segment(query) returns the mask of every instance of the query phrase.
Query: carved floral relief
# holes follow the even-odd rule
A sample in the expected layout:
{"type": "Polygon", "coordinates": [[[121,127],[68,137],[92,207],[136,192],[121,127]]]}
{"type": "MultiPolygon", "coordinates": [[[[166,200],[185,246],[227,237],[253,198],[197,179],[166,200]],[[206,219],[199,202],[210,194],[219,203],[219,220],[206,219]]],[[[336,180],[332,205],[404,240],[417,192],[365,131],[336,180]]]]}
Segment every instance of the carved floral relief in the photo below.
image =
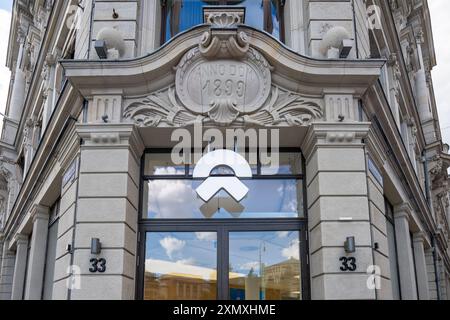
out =
{"type": "Polygon", "coordinates": [[[124,109],[124,117],[143,127],[179,127],[201,122],[205,125],[231,126],[235,125],[284,126],[307,126],[312,120],[323,118],[321,99],[309,99],[272,83],[272,74],[273,68],[261,53],[250,46],[247,34],[237,29],[216,29],[212,28],[209,32],[205,32],[201,38],[199,45],[186,53],[175,68],[176,79],[174,84],[137,101],[133,101],[124,109]]]}

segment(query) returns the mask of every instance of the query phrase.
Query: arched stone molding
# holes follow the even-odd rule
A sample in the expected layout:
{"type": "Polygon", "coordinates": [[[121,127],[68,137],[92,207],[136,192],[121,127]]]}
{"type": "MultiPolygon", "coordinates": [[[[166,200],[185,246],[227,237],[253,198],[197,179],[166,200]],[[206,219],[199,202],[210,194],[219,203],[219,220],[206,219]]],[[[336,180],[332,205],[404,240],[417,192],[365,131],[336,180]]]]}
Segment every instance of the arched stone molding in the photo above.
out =
{"type": "Polygon", "coordinates": [[[89,113],[95,113],[97,117],[89,117],[88,122],[117,121],[117,117],[112,110],[100,110],[98,100],[113,95],[123,109],[121,122],[132,122],[145,127],[177,127],[199,122],[216,125],[281,126],[306,126],[315,121],[359,121],[357,101],[380,75],[383,60],[318,60],[299,55],[259,30],[244,26],[217,30],[204,24],[177,36],[161,48],[147,56],[135,59],[116,61],[62,61],[68,79],[89,102],[89,113]],[[240,80],[239,71],[244,75],[253,78],[240,80]],[[242,90],[247,90],[246,100],[242,100],[242,90]]]}

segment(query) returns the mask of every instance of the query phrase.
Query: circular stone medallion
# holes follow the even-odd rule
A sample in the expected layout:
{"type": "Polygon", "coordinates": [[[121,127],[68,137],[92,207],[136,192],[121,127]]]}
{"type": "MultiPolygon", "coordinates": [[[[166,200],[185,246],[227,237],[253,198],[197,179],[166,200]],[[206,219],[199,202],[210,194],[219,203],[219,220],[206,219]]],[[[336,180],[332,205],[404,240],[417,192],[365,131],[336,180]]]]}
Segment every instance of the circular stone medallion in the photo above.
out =
{"type": "Polygon", "coordinates": [[[271,84],[271,74],[268,63],[263,56],[252,49],[248,52],[245,58],[241,60],[226,59],[208,60],[201,55],[197,48],[188,52],[182,60],[177,69],[176,80],[176,88],[178,96],[183,104],[194,113],[202,114],[208,112],[214,104],[220,101],[228,101],[236,104],[236,109],[243,114],[255,112],[260,108],[269,96],[271,84]]]}

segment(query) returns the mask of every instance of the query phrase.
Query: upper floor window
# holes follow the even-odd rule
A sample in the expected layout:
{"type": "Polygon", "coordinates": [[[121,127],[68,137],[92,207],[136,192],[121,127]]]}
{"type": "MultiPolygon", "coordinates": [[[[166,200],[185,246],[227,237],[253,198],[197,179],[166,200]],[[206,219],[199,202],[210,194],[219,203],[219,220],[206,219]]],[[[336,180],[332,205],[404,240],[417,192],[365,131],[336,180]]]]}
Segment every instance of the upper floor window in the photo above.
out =
{"type": "Polygon", "coordinates": [[[214,5],[225,5],[242,7],[246,8],[245,24],[267,32],[284,42],[283,21],[283,10],[285,0],[161,0],[162,14],[161,43],[165,43],[177,34],[203,22],[203,7],[214,5]]]}

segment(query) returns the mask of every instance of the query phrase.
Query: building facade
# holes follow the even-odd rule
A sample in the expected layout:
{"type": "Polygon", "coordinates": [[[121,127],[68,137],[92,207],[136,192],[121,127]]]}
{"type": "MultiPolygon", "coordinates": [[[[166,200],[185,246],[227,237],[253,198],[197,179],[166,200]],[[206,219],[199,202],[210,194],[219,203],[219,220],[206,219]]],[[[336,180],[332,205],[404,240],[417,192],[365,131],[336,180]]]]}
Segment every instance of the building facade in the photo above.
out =
{"type": "Polygon", "coordinates": [[[448,169],[450,162],[449,148],[442,140],[430,73],[436,62],[427,0],[328,0],[219,0],[215,1],[161,0],[14,0],[7,64],[12,74],[0,146],[0,299],[188,299],[224,299],[241,300],[289,299],[445,300],[450,298],[449,201],[448,169]],[[246,159],[241,169],[221,160],[199,167],[226,146],[236,159],[246,159]],[[279,164],[275,169],[265,160],[276,154],[279,164]],[[256,148],[247,148],[245,142],[258,138],[256,148]],[[174,161],[174,149],[182,160],[174,161]],[[224,183],[216,194],[217,182],[224,183]],[[218,136],[227,138],[220,145],[218,136]]]}

